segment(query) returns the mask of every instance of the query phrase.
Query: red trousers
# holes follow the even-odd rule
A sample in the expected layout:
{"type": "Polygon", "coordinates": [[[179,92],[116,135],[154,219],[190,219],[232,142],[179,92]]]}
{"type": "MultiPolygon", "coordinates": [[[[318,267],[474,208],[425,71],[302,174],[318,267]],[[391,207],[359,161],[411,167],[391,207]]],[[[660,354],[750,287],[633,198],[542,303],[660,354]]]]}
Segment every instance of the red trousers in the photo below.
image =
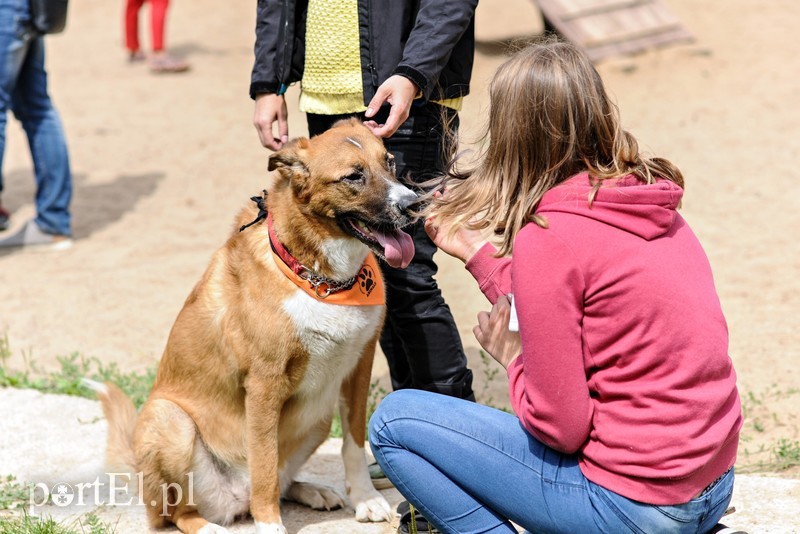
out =
{"type": "MultiPolygon", "coordinates": [[[[151,13],[151,23],[152,47],[153,51],[160,51],[164,49],[164,34],[166,15],[169,0],[149,0],[151,13]]],[[[125,28],[126,48],[130,51],[134,52],[140,49],[138,34],[138,17],[140,9],[146,0],[127,0],[125,10],[125,28]]]]}

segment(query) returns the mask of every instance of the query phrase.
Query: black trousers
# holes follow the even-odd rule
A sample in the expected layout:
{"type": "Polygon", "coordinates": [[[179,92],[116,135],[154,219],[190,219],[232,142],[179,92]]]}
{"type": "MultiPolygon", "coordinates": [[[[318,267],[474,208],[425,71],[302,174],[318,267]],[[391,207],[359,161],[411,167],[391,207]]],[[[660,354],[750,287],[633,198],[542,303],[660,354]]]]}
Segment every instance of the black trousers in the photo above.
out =
{"type": "MultiPolygon", "coordinates": [[[[381,261],[387,296],[387,318],[380,340],[380,345],[388,361],[393,389],[414,388],[471,400],[475,399],[472,387],[473,374],[468,368],[460,337],[451,312],[434,278],[438,269],[433,257],[437,248],[426,234],[422,220],[405,230],[412,236],[415,246],[415,256],[407,269],[395,269],[381,261]]],[[[384,140],[385,147],[396,157],[397,176],[409,186],[424,181],[442,173],[446,164],[443,143],[442,113],[452,121],[452,127],[457,127],[458,119],[456,112],[431,103],[415,104],[411,109],[410,115],[391,138],[384,140]]],[[[363,114],[342,115],[307,115],[309,133],[312,137],[329,129],[336,121],[354,116],[366,121],[363,114]]],[[[387,106],[373,119],[382,124],[388,114],[387,106]]]]}

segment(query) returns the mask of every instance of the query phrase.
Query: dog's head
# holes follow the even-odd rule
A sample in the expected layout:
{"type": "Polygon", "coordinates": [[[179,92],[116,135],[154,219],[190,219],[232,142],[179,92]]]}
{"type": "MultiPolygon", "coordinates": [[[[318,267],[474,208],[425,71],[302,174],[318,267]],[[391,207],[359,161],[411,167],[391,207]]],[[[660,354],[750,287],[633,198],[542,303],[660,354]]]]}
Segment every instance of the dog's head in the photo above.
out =
{"type": "Polygon", "coordinates": [[[292,194],[302,213],[318,218],[328,218],[339,231],[362,242],[393,267],[406,267],[414,255],[414,247],[412,238],[400,229],[416,220],[411,211],[418,198],[414,192],[400,183],[396,178],[394,157],[386,150],[381,140],[356,119],[337,122],[331,129],[310,139],[297,138],[269,157],[269,171],[277,170],[282,180],[288,181],[292,194]]]}

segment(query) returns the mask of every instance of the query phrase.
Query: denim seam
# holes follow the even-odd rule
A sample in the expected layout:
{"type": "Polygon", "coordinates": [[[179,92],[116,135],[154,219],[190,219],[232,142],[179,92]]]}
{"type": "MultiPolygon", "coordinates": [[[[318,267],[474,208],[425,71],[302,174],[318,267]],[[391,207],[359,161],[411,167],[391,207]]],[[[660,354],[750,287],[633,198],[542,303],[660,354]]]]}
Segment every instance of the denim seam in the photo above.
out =
{"type": "MultiPolygon", "coordinates": [[[[674,521],[684,524],[689,524],[695,521],[697,518],[689,518],[687,519],[681,516],[678,516],[667,511],[667,509],[661,506],[657,505],[653,505],[653,508],[663,515],[669,518],[674,521]]],[[[707,509],[707,505],[705,508],[707,509]]]]}
{"type": "Polygon", "coordinates": [[[637,527],[602,491],[595,490],[594,494],[598,496],[614,514],[621,521],[633,532],[640,534],[647,534],[637,527]]]}

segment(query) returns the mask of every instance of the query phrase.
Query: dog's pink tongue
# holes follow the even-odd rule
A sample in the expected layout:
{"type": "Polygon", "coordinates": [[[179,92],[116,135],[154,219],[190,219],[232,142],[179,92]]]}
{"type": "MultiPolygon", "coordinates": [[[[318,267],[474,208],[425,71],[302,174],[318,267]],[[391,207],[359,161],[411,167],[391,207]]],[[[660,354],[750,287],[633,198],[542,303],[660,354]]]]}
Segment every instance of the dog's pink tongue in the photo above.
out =
{"type": "Polygon", "coordinates": [[[389,265],[395,268],[406,268],[411,261],[414,255],[415,250],[413,241],[411,236],[401,230],[388,234],[379,231],[373,230],[373,234],[384,248],[384,255],[386,260],[389,265]]]}

